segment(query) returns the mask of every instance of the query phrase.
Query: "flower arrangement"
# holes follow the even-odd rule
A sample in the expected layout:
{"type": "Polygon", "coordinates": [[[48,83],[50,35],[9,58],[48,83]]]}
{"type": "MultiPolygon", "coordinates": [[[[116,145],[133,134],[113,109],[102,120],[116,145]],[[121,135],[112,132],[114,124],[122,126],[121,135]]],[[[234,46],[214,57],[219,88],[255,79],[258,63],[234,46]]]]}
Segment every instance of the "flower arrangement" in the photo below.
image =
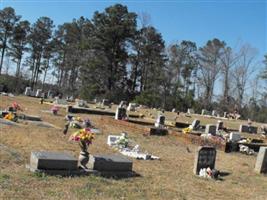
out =
{"type": "Polygon", "coordinates": [[[89,128],[83,128],[85,129],[80,129],[80,130],[74,133],[70,136],[70,140],[71,140],[87,144],[87,145],[91,144],[94,138],[95,138],[94,133],[91,132],[89,128]]]}
{"type": "Polygon", "coordinates": [[[187,128],[182,129],[182,131],[184,134],[188,134],[192,132],[193,129],[191,127],[187,127],[187,128]]]}
{"type": "Polygon", "coordinates": [[[11,112],[10,112],[4,116],[4,119],[16,122],[17,121],[17,117],[16,114],[15,114],[11,112]]]}
{"type": "Polygon", "coordinates": [[[59,107],[55,105],[51,108],[51,112],[52,111],[55,116],[59,110],[59,107]]]}

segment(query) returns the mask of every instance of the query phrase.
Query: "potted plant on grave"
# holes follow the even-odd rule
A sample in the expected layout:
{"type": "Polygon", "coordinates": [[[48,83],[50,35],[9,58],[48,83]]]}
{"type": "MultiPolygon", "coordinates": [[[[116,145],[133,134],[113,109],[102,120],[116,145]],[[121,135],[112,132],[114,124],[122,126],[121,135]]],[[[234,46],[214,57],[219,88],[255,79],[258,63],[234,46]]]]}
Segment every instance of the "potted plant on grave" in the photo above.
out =
{"type": "Polygon", "coordinates": [[[81,149],[79,157],[79,164],[81,168],[86,169],[87,169],[86,164],[88,163],[89,159],[89,155],[88,148],[91,143],[92,145],[92,142],[95,136],[94,135],[89,128],[83,128],[85,129],[80,129],[80,130],[74,133],[70,136],[70,140],[78,142],[81,149]]]}

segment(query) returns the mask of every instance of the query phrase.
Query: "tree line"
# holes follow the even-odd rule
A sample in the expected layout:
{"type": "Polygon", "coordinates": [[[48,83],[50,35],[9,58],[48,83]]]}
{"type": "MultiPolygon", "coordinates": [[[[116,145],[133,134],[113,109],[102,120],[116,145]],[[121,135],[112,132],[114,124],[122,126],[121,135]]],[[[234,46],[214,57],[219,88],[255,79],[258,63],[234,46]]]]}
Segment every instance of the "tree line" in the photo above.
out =
{"type": "Polygon", "coordinates": [[[51,84],[65,95],[72,95],[85,99],[106,98],[114,102],[122,100],[133,101],[153,107],[160,107],[169,110],[173,108],[184,111],[188,108],[194,108],[199,112],[202,108],[230,112],[236,110],[253,119],[266,122],[267,104],[267,89],[258,87],[256,82],[261,79],[267,80],[267,54],[264,60],[266,69],[260,72],[255,81],[254,88],[248,102],[245,97],[251,81],[250,77],[259,64],[256,59],[256,50],[245,44],[236,49],[229,46],[226,42],[216,38],[209,40],[203,47],[198,47],[195,42],[184,40],[167,46],[158,30],[147,22],[147,16],[128,11],[127,7],[120,4],[116,4],[107,8],[102,12],[96,11],[91,19],[81,17],[70,22],[55,26],[52,19],[48,17],[40,17],[32,24],[26,20],[22,20],[12,7],[7,7],[0,10],[0,74],[3,73],[4,58],[9,58],[16,66],[13,90],[20,87],[23,79],[30,87],[46,89],[48,74],[55,78],[51,84]]]}

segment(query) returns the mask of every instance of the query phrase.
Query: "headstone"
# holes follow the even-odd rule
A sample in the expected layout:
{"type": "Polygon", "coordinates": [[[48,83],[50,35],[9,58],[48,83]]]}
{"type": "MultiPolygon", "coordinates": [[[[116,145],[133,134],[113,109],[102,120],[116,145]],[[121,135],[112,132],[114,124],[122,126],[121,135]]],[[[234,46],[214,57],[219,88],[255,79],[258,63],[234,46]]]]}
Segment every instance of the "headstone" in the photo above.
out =
{"type": "Polygon", "coordinates": [[[241,138],[241,136],[239,132],[231,132],[230,135],[229,140],[233,142],[238,142],[241,138]]]}
{"type": "Polygon", "coordinates": [[[66,105],[67,105],[67,101],[64,99],[60,99],[57,97],[55,97],[55,99],[53,103],[55,104],[66,105]]]}
{"type": "Polygon", "coordinates": [[[258,173],[267,173],[267,147],[261,147],[258,153],[256,163],[255,168],[254,170],[258,173]]]}
{"type": "Polygon", "coordinates": [[[187,112],[189,114],[194,114],[194,112],[195,114],[194,109],[188,109],[187,112]]]}
{"type": "Polygon", "coordinates": [[[107,144],[110,146],[111,146],[115,145],[117,141],[120,137],[121,136],[115,135],[109,135],[107,140],[107,144]]]}
{"type": "Polygon", "coordinates": [[[159,115],[156,121],[155,126],[155,127],[159,128],[163,128],[165,123],[165,116],[161,115],[159,115]]]}
{"type": "Polygon", "coordinates": [[[25,89],[25,93],[23,93],[27,96],[30,96],[31,94],[31,87],[26,87],[25,89]]]}
{"type": "Polygon", "coordinates": [[[127,102],[125,101],[121,101],[119,105],[120,108],[127,108],[127,102]]]}
{"type": "Polygon", "coordinates": [[[75,101],[76,105],[76,106],[81,107],[87,107],[87,102],[84,100],[79,100],[79,99],[75,101]]]}
{"type": "Polygon", "coordinates": [[[174,108],[173,107],[172,112],[176,112],[176,109],[174,108]]]}
{"type": "Polygon", "coordinates": [[[49,90],[47,94],[48,99],[49,98],[53,98],[53,94],[51,90],[49,90]]]}
{"type": "Polygon", "coordinates": [[[37,89],[35,96],[37,97],[41,97],[42,93],[42,90],[41,89],[37,89]]]}
{"type": "Polygon", "coordinates": [[[223,121],[218,120],[216,126],[216,131],[221,130],[224,128],[223,125],[223,121]]]}
{"type": "Polygon", "coordinates": [[[206,115],[206,111],[207,110],[203,109],[202,108],[201,115],[206,115]]]}
{"type": "Polygon", "coordinates": [[[129,103],[129,106],[127,107],[127,111],[136,111],[137,104],[133,103],[129,103]]]}
{"type": "Polygon", "coordinates": [[[216,126],[217,125],[207,124],[205,129],[205,133],[208,134],[216,135],[216,126]]]}
{"type": "Polygon", "coordinates": [[[110,104],[109,100],[107,99],[103,99],[101,105],[104,106],[109,106],[110,104]]]}
{"type": "Polygon", "coordinates": [[[90,155],[89,162],[89,168],[92,168],[93,170],[102,171],[115,171],[113,172],[120,171],[132,171],[133,162],[127,158],[123,156],[119,155],[90,155]]]}
{"type": "Polygon", "coordinates": [[[227,112],[224,112],[224,113],[223,117],[226,118],[227,118],[227,112]]]}
{"type": "Polygon", "coordinates": [[[212,116],[217,116],[217,111],[215,110],[212,111],[212,116]]]}
{"type": "Polygon", "coordinates": [[[257,127],[252,126],[248,125],[242,125],[241,123],[239,130],[239,132],[253,133],[257,133],[257,127]]]}
{"type": "Polygon", "coordinates": [[[193,171],[195,175],[199,175],[199,173],[200,169],[204,168],[208,168],[208,166],[211,170],[215,168],[216,154],[216,149],[214,147],[200,146],[197,151],[196,154],[195,158],[194,167],[193,171]]]}
{"type": "Polygon", "coordinates": [[[39,151],[37,152],[32,152],[31,154],[30,163],[30,167],[33,169],[54,170],[76,170],[78,165],[78,160],[71,155],[66,153],[55,152],[39,151]]]}
{"type": "Polygon", "coordinates": [[[121,107],[117,107],[117,109],[115,115],[115,119],[118,120],[122,120],[127,118],[127,113],[125,108],[121,107]]]}
{"type": "Polygon", "coordinates": [[[192,126],[191,124],[193,130],[195,130],[199,129],[200,125],[200,120],[196,119],[192,122],[192,126]]]}

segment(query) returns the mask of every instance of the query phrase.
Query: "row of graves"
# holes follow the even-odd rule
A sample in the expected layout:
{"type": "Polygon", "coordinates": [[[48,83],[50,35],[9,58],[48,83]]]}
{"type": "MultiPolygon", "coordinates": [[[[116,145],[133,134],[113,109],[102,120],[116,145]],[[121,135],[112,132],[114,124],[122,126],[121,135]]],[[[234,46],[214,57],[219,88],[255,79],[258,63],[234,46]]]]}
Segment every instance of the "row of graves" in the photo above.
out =
{"type": "MultiPolygon", "coordinates": [[[[66,122],[63,133],[66,135],[70,128],[78,130],[71,134],[70,139],[78,143],[81,149],[78,159],[69,154],[61,152],[50,152],[38,151],[32,152],[30,162],[28,168],[34,172],[42,172],[50,174],[71,175],[86,175],[91,174],[104,176],[121,177],[130,177],[139,175],[133,169],[133,163],[130,158],[149,160],[159,160],[159,157],[150,153],[143,149],[130,138],[126,132],[116,135],[109,135],[107,138],[107,145],[121,154],[107,155],[91,155],[88,150],[93,140],[101,131],[92,124],[89,119],[83,119],[72,115],[77,113],[96,114],[100,114],[102,122],[120,126],[127,130],[136,129],[143,133],[144,136],[163,136],[172,135],[185,138],[195,144],[200,145],[195,155],[194,168],[194,174],[201,177],[218,179],[222,173],[215,168],[217,150],[224,150],[225,152],[240,151],[249,154],[255,154],[258,152],[257,160],[255,166],[255,172],[260,173],[267,173],[267,145],[258,141],[251,140],[241,137],[240,132],[229,132],[224,126],[222,121],[218,121],[216,125],[210,124],[203,126],[200,125],[200,121],[196,119],[188,127],[184,127],[185,124],[178,123],[174,124],[178,127],[184,126],[181,133],[175,129],[168,127],[165,123],[165,117],[163,111],[159,114],[154,124],[138,121],[133,120],[127,112],[136,111],[138,105],[134,104],[127,105],[127,102],[121,102],[117,108],[115,113],[110,111],[92,109],[88,107],[86,102],[79,100],[72,106],[68,105],[66,109],[67,115],[65,118],[66,122]]],[[[241,125],[241,132],[254,132],[253,128],[246,129],[245,125],[241,125]]],[[[103,100],[103,105],[107,100],[103,100]]]]}
{"type": "Polygon", "coordinates": [[[40,116],[30,115],[25,113],[23,108],[21,105],[14,101],[11,105],[6,108],[2,110],[0,110],[0,125],[11,126],[23,126],[28,124],[46,128],[60,128],[48,122],[43,121],[40,116]]]}

